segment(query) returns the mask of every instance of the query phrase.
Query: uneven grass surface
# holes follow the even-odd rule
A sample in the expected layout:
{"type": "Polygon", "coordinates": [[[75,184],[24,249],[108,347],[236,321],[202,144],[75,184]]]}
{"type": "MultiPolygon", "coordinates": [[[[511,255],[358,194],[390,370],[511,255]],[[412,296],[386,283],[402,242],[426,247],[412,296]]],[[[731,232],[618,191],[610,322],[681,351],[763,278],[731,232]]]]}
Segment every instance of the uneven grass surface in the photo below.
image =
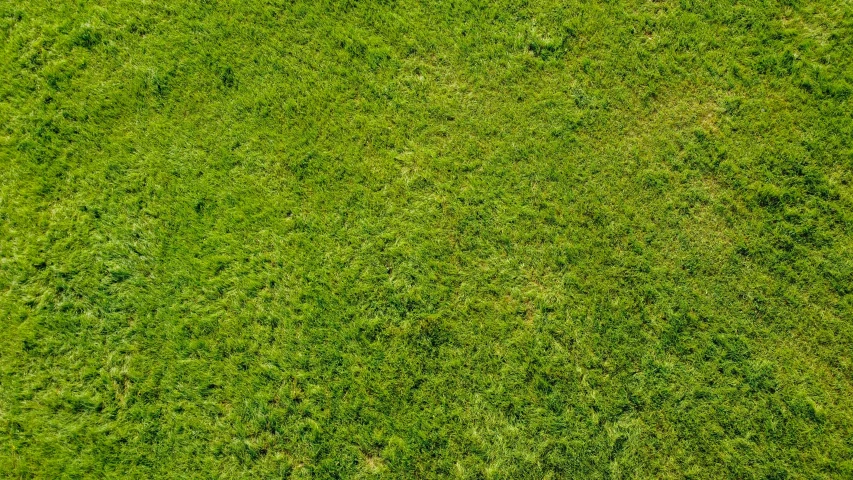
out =
{"type": "Polygon", "coordinates": [[[1,1],[0,6],[0,473],[5,478],[853,478],[853,2],[721,0],[570,2],[345,2],[1,1]]]}

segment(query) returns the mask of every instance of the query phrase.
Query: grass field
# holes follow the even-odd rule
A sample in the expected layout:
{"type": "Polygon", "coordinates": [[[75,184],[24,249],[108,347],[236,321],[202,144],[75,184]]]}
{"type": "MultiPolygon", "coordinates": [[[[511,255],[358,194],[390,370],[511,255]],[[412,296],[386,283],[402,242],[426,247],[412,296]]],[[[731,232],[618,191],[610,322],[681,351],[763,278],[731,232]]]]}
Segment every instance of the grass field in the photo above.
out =
{"type": "Polygon", "coordinates": [[[853,4],[850,0],[512,1],[241,2],[0,0],[0,478],[646,478],[853,479],[853,4]]]}

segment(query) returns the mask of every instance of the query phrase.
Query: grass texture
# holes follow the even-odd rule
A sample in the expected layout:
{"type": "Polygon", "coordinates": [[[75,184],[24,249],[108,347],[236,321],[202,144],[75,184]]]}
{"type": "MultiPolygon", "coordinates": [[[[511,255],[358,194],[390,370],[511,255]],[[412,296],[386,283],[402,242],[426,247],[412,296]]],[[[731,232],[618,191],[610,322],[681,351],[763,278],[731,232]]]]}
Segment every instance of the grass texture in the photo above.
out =
{"type": "Polygon", "coordinates": [[[1,1],[0,16],[0,476],[7,478],[642,478],[853,479],[853,7],[849,0],[374,1],[1,1]]]}

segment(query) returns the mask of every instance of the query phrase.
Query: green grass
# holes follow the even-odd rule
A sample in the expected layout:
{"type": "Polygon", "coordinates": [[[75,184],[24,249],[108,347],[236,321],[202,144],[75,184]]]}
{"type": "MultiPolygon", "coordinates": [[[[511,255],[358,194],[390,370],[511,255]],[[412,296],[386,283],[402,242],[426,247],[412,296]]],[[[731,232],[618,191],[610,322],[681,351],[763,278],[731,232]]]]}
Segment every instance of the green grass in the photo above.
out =
{"type": "Polygon", "coordinates": [[[62,2],[2,0],[0,15],[0,477],[14,478],[853,478],[853,4],[849,1],[762,0],[421,2],[129,1],[62,2]]]}

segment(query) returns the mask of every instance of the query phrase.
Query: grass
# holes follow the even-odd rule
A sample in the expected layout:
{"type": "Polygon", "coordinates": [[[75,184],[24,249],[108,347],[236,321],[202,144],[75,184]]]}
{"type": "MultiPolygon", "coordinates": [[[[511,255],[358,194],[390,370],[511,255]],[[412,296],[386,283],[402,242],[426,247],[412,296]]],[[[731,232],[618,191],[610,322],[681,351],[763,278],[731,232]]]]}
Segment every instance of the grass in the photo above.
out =
{"type": "Polygon", "coordinates": [[[853,6],[849,1],[688,0],[581,2],[424,2],[178,1],[16,2],[0,1],[0,467],[5,478],[852,478],[853,470],[853,6]]]}

